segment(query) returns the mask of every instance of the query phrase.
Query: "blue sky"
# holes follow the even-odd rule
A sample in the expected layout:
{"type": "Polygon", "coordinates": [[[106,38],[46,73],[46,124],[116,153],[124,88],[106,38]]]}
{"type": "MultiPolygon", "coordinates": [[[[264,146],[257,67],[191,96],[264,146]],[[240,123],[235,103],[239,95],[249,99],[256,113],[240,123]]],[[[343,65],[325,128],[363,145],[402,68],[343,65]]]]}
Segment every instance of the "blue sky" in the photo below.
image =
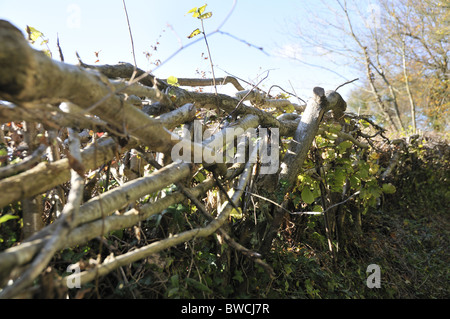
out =
{"type": "MultiPolygon", "coordinates": [[[[305,100],[310,97],[314,86],[321,86],[327,89],[333,89],[345,81],[358,77],[356,71],[345,65],[337,69],[328,59],[305,47],[294,37],[293,22],[303,20],[308,14],[303,8],[312,1],[300,0],[257,1],[251,0],[238,0],[234,11],[221,30],[263,48],[267,55],[259,50],[226,36],[217,33],[208,38],[215,70],[216,77],[225,76],[224,70],[251,83],[256,83],[266,75],[266,71],[270,70],[269,77],[260,85],[266,90],[272,85],[278,85],[289,91],[294,91],[305,100]],[[305,62],[322,65],[335,69],[342,77],[330,72],[303,64],[282,56],[295,53],[305,62]]],[[[94,53],[100,51],[99,58],[101,64],[112,64],[122,61],[133,63],[129,33],[122,1],[118,0],[109,1],[99,0],[58,1],[52,0],[30,1],[10,1],[0,0],[0,18],[8,20],[23,31],[28,24],[41,31],[49,41],[49,46],[55,59],[59,59],[56,43],[58,33],[66,63],[77,63],[74,51],[78,51],[84,62],[93,64],[97,59],[94,53]]],[[[185,46],[195,40],[186,38],[192,31],[200,26],[200,21],[185,13],[192,8],[208,4],[206,10],[213,13],[212,19],[204,20],[206,33],[215,31],[229,13],[233,4],[233,0],[184,0],[158,1],[128,0],[126,3],[132,31],[138,67],[148,71],[155,68],[145,56],[144,52],[152,53],[151,59],[164,61],[182,45],[185,46]],[[157,44],[157,51],[151,48],[157,44]]],[[[204,41],[200,41],[181,52],[154,72],[157,77],[165,78],[169,76],[184,77],[199,77],[198,72],[204,71],[210,77],[210,64],[201,55],[208,56],[204,41]]],[[[352,83],[338,91],[346,97],[350,89],[355,87],[352,83]]],[[[229,85],[221,91],[233,95],[235,90],[229,85]]]]}

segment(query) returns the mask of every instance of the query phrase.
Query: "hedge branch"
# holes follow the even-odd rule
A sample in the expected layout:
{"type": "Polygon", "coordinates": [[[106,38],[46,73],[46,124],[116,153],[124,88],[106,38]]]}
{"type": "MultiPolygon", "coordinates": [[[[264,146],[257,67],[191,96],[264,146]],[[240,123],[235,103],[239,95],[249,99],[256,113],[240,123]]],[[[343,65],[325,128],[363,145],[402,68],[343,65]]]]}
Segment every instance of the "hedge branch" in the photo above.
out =
{"type": "MultiPolygon", "coordinates": [[[[143,205],[138,210],[133,208],[122,215],[113,215],[86,223],[75,228],[70,232],[70,236],[56,243],[58,251],[67,248],[83,244],[92,239],[115,230],[131,227],[148,218],[181,201],[185,198],[182,193],[176,192],[154,202],[143,205]]],[[[42,236],[37,236],[31,241],[23,243],[21,245],[10,248],[0,254],[0,281],[13,275],[11,272],[14,268],[30,263],[37,254],[51,237],[51,233],[47,232],[42,236]]],[[[192,196],[199,196],[203,194],[214,186],[213,180],[208,179],[201,184],[191,189],[192,196]]]]}
{"type": "MultiPolygon", "coordinates": [[[[18,200],[43,193],[57,186],[66,182],[70,179],[70,166],[68,158],[65,158],[51,163],[43,162],[28,170],[17,175],[0,180],[0,189],[3,189],[0,193],[0,207],[3,207],[18,200]]],[[[86,170],[93,169],[112,159],[115,156],[116,144],[114,140],[109,137],[104,139],[100,139],[97,145],[92,145],[81,152],[82,160],[84,166],[86,170]]]]}
{"type": "Polygon", "coordinates": [[[314,95],[308,102],[294,135],[294,143],[291,143],[286,153],[280,166],[281,170],[278,178],[277,193],[284,198],[282,204],[275,211],[273,220],[261,250],[264,254],[268,252],[285,215],[288,200],[285,196],[291,192],[295,184],[295,182],[308,153],[311,145],[319,129],[319,125],[326,111],[331,110],[336,114],[340,114],[344,112],[346,108],[346,103],[339,94],[334,91],[325,92],[322,88],[316,87],[313,91],[314,95]]]}
{"type": "MultiPolygon", "coordinates": [[[[6,66],[0,69],[0,99],[7,100],[27,108],[33,108],[36,104],[70,102],[76,105],[85,111],[96,115],[113,126],[116,130],[140,140],[142,144],[149,146],[152,150],[168,154],[179,141],[165,129],[161,122],[148,116],[140,110],[132,105],[123,102],[119,96],[115,94],[114,85],[100,73],[52,60],[42,52],[32,49],[23,36],[21,32],[7,21],[0,20],[0,40],[3,44],[0,48],[0,65],[6,66]]],[[[195,146],[192,142],[190,146],[193,150],[195,146]]]]}
{"type": "Polygon", "coordinates": [[[32,167],[41,160],[41,157],[45,152],[47,148],[46,144],[41,144],[32,154],[25,158],[20,162],[16,164],[3,167],[0,168],[0,179],[13,175],[31,168],[32,167]]]}
{"type": "MultiPolygon", "coordinates": [[[[5,288],[0,294],[0,298],[11,298],[33,282],[39,275],[47,265],[53,256],[58,250],[58,243],[65,240],[70,231],[74,227],[73,221],[79,212],[79,207],[82,201],[84,184],[84,175],[75,170],[71,170],[71,187],[67,203],[64,208],[60,218],[56,223],[56,229],[52,236],[48,239],[39,254],[23,274],[12,285],[5,288]]],[[[71,166],[82,166],[82,160],[80,150],[80,143],[78,135],[71,129],[69,129],[69,146],[71,155],[76,163],[71,166]]]]}
{"type": "MultiPolygon", "coordinates": [[[[194,87],[199,86],[197,87],[206,86],[211,86],[215,85],[213,79],[207,79],[185,78],[178,78],[178,85],[183,86],[190,86],[194,87]]],[[[231,76],[225,76],[227,77],[215,78],[216,83],[221,85],[225,85],[229,83],[230,83],[239,91],[245,90],[236,78],[231,76]]]]}
{"type": "MultiPolygon", "coordinates": [[[[195,238],[208,237],[219,229],[227,220],[231,212],[233,205],[227,202],[219,209],[219,213],[217,217],[205,227],[192,229],[172,236],[168,238],[161,240],[116,257],[107,258],[102,264],[92,269],[76,274],[68,276],[73,278],[79,276],[82,285],[93,280],[98,276],[104,276],[113,270],[149,256],[160,251],[195,238]]],[[[237,204],[248,181],[253,164],[249,160],[243,172],[240,176],[238,184],[232,197],[233,204],[237,204]]]]}

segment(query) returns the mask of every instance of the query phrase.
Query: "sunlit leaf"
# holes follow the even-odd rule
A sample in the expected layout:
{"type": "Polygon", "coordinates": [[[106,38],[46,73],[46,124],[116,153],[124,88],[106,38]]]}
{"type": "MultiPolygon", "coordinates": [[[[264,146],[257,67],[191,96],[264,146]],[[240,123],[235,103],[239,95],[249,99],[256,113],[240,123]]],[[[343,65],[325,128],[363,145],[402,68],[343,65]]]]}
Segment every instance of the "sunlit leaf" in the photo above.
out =
{"type": "Polygon", "coordinates": [[[197,18],[202,19],[207,19],[211,17],[212,16],[212,12],[209,12],[202,14],[197,18]]]}
{"type": "Polygon", "coordinates": [[[197,12],[197,9],[199,8],[195,7],[191,9],[187,12],[187,14],[197,12]]]}
{"type": "Polygon", "coordinates": [[[337,146],[340,152],[341,153],[345,152],[346,149],[350,148],[353,144],[352,142],[348,141],[344,141],[342,142],[337,146]]]}
{"type": "Polygon", "coordinates": [[[174,76],[169,76],[167,79],[167,84],[171,85],[172,86],[177,86],[178,84],[178,79],[174,76]]]}
{"type": "Polygon", "coordinates": [[[200,15],[203,14],[204,11],[207,5],[206,3],[205,5],[199,8],[198,9],[197,11],[200,15]]]}
{"type": "Polygon", "coordinates": [[[192,38],[196,36],[202,32],[197,28],[197,29],[192,32],[191,33],[188,37],[188,38],[192,38]]]}
{"type": "Polygon", "coordinates": [[[230,217],[231,216],[237,219],[241,219],[243,216],[242,211],[240,207],[237,208],[239,208],[238,212],[234,207],[230,213],[230,217]]]}
{"type": "Polygon", "coordinates": [[[0,224],[1,224],[9,220],[14,219],[18,219],[19,217],[20,216],[9,215],[11,214],[7,214],[0,217],[0,224]]]}
{"type": "Polygon", "coordinates": [[[33,43],[40,37],[43,36],[43,33],[33,27],[27,26],[26,29],[26,31],[28,35],[28,39],[33,43]]]}
{"type": "Polygon", "coordinates": [[[387,194],[392,194],[396,192],[396,190],[395,186],[390,183],[386,183],[382,185],[382,191],[387,194]]]}
{"type": "Polygon", "coordinates": [[[302,199],[305,203],[310,204],[314,202],[314,198],[313,194],[309,188],[310,187],[305,187],[302,191],[301,195],[302,199]]]}

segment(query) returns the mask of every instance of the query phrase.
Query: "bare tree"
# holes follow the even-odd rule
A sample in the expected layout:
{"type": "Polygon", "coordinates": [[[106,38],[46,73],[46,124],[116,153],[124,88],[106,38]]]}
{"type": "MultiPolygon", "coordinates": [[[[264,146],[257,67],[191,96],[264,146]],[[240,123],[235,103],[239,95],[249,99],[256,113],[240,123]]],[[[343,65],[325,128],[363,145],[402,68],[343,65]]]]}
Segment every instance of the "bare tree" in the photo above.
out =
{"type": "Polygon", "coordinates": [[[327,55],[341,57],[354,64],[357,73],[364,71],[363,90],[366,86],[372,97],[368,103],[377,106],[379,115],[385,119],[388,127],[395,131],[405,130],[409,121],[415,132],[418,104],[423,114],[434,114],[429,118],[431,121],[438,109],[441,113],[438,117],[447,116],[443,106],[448,102],[448,42],[444,36],[449,31],[445,28],[446,6],[442,1],[428,1],[419,3],[412,1],[397,1],[381,0],[369,3],[337,0],[333,4],[322,2],[322,6],[315,5],[310,12],[311,21],[303,31],[302,22],[297,22],[299,31],[295,34],[302,44],[316,48],[327,55]],[[323,18],[325,9],[328,18],[323,18]],[[311,26],[319,26],[315,29],[311,30],[311,26]],[[325,35],[321,30],[328,30],[325,35]]]}

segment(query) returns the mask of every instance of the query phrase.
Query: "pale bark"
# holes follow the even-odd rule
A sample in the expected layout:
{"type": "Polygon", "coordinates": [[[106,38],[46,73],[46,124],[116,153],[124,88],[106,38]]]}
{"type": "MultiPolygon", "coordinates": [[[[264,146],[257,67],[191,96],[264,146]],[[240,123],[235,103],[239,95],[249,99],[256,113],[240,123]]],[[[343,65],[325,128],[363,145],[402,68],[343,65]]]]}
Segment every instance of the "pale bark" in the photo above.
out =
{"type": "MultiPolygon", "coordinates": [[[[248,90],[233,97],[222,94],[190,92],[180,87],[172,86],[152,76],[141,77],[139,83],[125,82],[116,78],[131,79],[136,77],[135,68],[125,63],[112,66],[89,66],[81,62],[79,67],[54,61],[30,47],[19,31],[7,22],[0,20],[0,64],[4,66],[0,71],[0,98],[16,105],[0,105],[0,115],[4,114],[6,119],[25,119],[44,124],[44,128],[57,129],[67,127],[89,128],[97,132],[106,132],[111,137],[101,138],[81,152],[75,160],[67,158],[48,163],[41,163],[23,173],[0,180],[0,207],[23,199],[41,194],[69,180],[72,168],[71,192],[62,216],[18,246],[8,249],[0,254],[0,281],[11,278],[15,280],[18,274],[13,271],[27,266],[26,275],[12,286],[22,288],[41,271],[55,251],[79,245],[114,230],[131,227],[183,200],[188,196],[192,200],[216,186],[223,192],[227,191],[220,181],[228,181],[230,186],[240,176],[230,202],[216,207],[218,214],[207,226],[193,228],[114,258],[108,259],[93,270],[81,273],[82,284],[119,267],[186,241],[211,235],[226,223],[232,210],[238,203],[250,178],[259,145],[243,155],[244,161],[232,165],[219,162],[211,153],[216,139],[226,136],[228,128],[243,132],[249,129],[268,128],[280,128],[280,136],[293,136],[294,140],[284,158],[278,174],[273,174],[277,180],[271,186],[277,188],[276,194],[285,196],[293,188],[325,112],[331,109],[334,119],[342,119],[346,105],[340,95],[333,91],[325,93],[321,88],[314,88],[314,97],[309,101],[303,114],[285,114],[277,118],[259,107],[266,107],[282,109],[293,106],[299,113],[304,110],[285,100],[275,100],[248,90]],[[81,183],[74,180],[73,169],[82,175],[109,162],[122,152],[135,147],[158,170],[147,176],[137,178],[106,191],[82,204],[79,195],[81,183]],[[211,138],[200,142],[192,139],[189,133],[181,138],[171,130],[185,123],[189,126],[196,117],[196,111],[202,108],[217,110],[218,116],[228,116],[227,121],[218,122],[217,131],[211,138]],[[183,186],[197,168],[188,161],[170,163],[171,152],[177,147],[201,152],[203,168],[213,173],[215,180],[206,180],[192,189],[183,186]],[[144,97],[171,111],[153,118],[140,109],[144,97]],[[173,183],[181,190],[148,204],[139,201],[145,196],[157,193],[173,183]],[[163,153],[166,166],[161,167],[151,162],[155,153],[163,153]],[[69,102],[69,113],[63,113],[56,106],[69,102]],[[243,104],[247,97],[253,106],[243,104]],[[219,170],[221,178],[216,177],[219,170]]],[[[179,79],[179,85],[204,85],[232,83],[238,89],[243,89],[235,78],[228,77],[223,79],[196,81],[179,79]]],[[[277,210],[264,248],[269,248],[285,211],[277,210]]],[[[251,255],[250,251],[233,241],[233,248],[251,255]]],[[[13,296],[16,288],[3,290],[3,297],[13,296]]],[[[350,135],[340,132],[342,138],[359,142],[350,135]]],[[[246,147],[253,143],[252,139],[245,138],[246,147]]],[[[219,230],[225,238],[232,239],[223,230],[219,230]]],[[[143,70],[137,70],[138,77],[146,74],[143,70]]],[[[232,140],[222,139],[223,147],[232,140]]],[[[240,136],[232,136],[233,145],[240,136]]],[[[279,148],[270,151],[279,153],[279,148]]],[[[286,207],[286,199],[281,206],[286,207]]]]}
{"type": "Polygon", "coordinates": [[[286,207],[289,201],[284,194],[289,194],[295,185],[295,182],[308,153],[311,145],[318,131],[320,122],[325,112],[331,109],[338,116],[344,112],[346,108],[346,103],[339,94],[334,91],[325,92],[322,88],[316,87],[314,90],[314,96],[308,102],[294,135],[294,141],[290,146],[285,155],[281,164],[281,169],[277,183],[276,194],[283,197],[283,201],[280,206],[275,210],[272,223],[261,248],[261,252],[265,253],[269,252],[272,243],[286,213],[286,207]]]}
{"type": "MultiPolygon", "coordinates": [[[[43,193],[56,186],[66,182],[70,179],[69,162],[67,158],[51,163],[43,162],[28,170],[17,175],[0,180],[0,189],[3,189],[0,193],[0,208],[8,204],[19,200],[24,197],[29,197],[43,193]]],[[[116,144],[113,139],[108,138],[99,140],[97,147],[94,145],[82,151],[83,164],[86,170],[93,169],[112,159],[115,156],[116,144]]]]}
{"type": "MultiPolygon", "coordinates": [[[[55,231],[49,239],[44,244],[38,255],[24,273],[11,285],[0,292],[0,298],[10,298],[26,287],[42,272],[58,249],[58,243],[64,241],[74,226],[73,221],[78,214],[82,198],[84,183],[84,176],[75,170],[71,170],[71,188],[68,199],[68,202],[65,206],[62,214],[56,223],[57,225],[55,231]]],[[[69,144],[70,151],[75,161],[82,165],[82,160],[80,150],[80,142],[77,133],[69,128],[69,136],[70,140],[69,144]]]]}
{"type": "MultiPolygon", "coordinates": [[[[196,238],[208,237],[219,229],[227,220],[233,207],[231,203],[226,202],[220,210],[220,207],[218,216],[205,227],[191,229],[156,242],[119,256],[107,259],[100,265],[91,270],[79,273],[80,279],[82,284],[92,281],[98,276],[102,276],[119,267],[147,257],[162,250],[190,240],[196,238]]],[[[239,179],[239,182],[231,199],[236,206],[247,184],[253,164],[249,161],[239,179]]]]}

